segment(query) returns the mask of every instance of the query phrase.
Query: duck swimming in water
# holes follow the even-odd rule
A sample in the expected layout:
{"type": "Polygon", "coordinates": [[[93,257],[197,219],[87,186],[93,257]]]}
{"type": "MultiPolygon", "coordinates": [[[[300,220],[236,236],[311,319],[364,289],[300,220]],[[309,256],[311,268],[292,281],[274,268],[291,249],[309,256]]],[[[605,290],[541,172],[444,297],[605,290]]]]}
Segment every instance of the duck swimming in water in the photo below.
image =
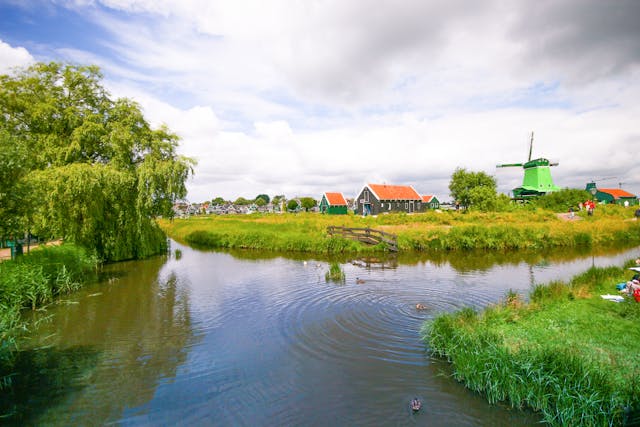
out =
{"type": "Polygon", "coordinates": [[[418,398],[414,398],[411,402],[411,409],[415,412],[419,411],[421,409],[422,403],[418,398]]]}
{"type": "Polygon", "coordinates": [[[364,284],[365,282],[365,280],[358,278],[356,278],[356,283],[359,284],[364,284]]]}
{"type": "Polygon", "coordinates": [[[428,307],[423,304],[420,303],[416,304],[416,310],[426,310],[427,308],[428,307]]]}

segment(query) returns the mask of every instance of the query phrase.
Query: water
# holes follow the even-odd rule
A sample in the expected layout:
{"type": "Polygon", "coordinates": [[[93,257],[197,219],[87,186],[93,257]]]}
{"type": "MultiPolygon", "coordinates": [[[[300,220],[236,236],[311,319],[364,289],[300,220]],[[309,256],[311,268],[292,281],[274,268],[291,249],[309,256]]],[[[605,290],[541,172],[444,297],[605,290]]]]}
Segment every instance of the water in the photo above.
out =
{"type": "Polygon", "coordinates": [[[324,276],[329,267],[329,260],[288,258],[251,252],[223,253],[198,251],[172,242],[172,249],[181,249],[182,255],[105,266],[103,281],[33,315],[34,329],[20,354],[18,374],[24,384],[12,399],[16,424],[75,425],[238,425],[242,426],[333,425],[525,426],[540,422],[538,415],[500,405],[493,406],[450,378],[450,367],[441,360],[431,358],[418,332],[423,322],[439,313],[469,306],[480,308],[500,300],[509,289],[526,295],[533,283],[543,283],[553,279],[567,279],[593,265],[618,265],[637,254],[637,250],[595,255],[522,253],[501,256],[483,253],[441,256],[435,259],[423,255],[388,259],[340,260],[347,277],[344,283],[327,282],[324,276]],[[408,404],[416,396],[424,402],[423,409],[413,414],[408,404]],[[415,310],[418,303],[425,305],[426,310],[415,310]]]}

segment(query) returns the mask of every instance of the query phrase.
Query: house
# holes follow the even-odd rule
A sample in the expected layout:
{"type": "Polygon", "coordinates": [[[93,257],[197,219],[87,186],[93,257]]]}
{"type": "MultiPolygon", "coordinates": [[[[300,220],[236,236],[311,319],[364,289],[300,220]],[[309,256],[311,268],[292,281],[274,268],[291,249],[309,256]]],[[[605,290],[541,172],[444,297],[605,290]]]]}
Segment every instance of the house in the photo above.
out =
{"type": "Polygon", "coordinates": [[[327,192],[322,195],[319,207],[319,211],[322,213],[326,213],[331,215],[336,214],[347,214],[347,209],[348,204],[342,193],[336,192],[327,192]]]}
{"type": "Polygon", "coordinates": [[[422,201],[425,209],[439,209],[440,207],[440,203],[436,196],[432,195],[423,195],[422,197],[422,201]]]}
{"type": "Polygon", "coordinates": [[[377,215],[381,213],[402,212],[412,213],[413,212],[422,212],[424,209],[422,198],[411,186],[391,185],[385,184],[366,184],[356,199],[356,214],[363,215],[377,215]]]}
{"type": "Polygon", "coordinates": [[[627,205],[638,205],[638,197],[622,189],[611,189],[597,188],[595,182],[591,182],[586,184],[586,191],[590,192],[600,203],[625,205],[625,202],[628,202],[627,205]]]}

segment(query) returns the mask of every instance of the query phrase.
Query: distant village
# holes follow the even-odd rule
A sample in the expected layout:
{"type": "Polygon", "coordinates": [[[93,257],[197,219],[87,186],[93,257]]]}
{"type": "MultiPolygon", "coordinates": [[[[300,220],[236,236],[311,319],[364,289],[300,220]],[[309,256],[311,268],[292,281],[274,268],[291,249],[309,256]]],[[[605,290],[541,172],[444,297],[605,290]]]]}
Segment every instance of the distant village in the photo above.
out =
{"type": "Polygon", "coordinates": [[[190,203],[186,201],[176,202],[173,207],[174,213],[177,217],[186,217],[194,215],[213,215],[294,212],[305,211],[323,213],[336,215],[347,214],[349,210],[360,215],[377,215],[382,213],[401,212],[412,213],[451,207],[447,204],[443,204],[435,195],[421,195],[412,186],[402,185],[376,184],[366,184],[355,199],[346,197],[340,192],[324,192],[318,200],[308,197],[296,197],[288,200],[283,196],[277,196],[272,199],[265,195],[260,195],[251,201],[240,198],[234,202],[221,200],[220,198],[202,203],[190,203]]]}
{"type": "MultiPolygon", "coordinates": [[[[216,215],[239,214],[296,212],[305,211],[323,213],[333,215],[341,215],[346,214],[350,211],[358,215],[375,215],[398,212],[412,213],[440,209],[456,209],[455,203],[446,203],[441,201],[434,195],[421,195],[412,186],[404,185],[376,184],[366,184],[354,199],[346,197],[340,192],[324,192],[319,199],[308,197],[296,197],[289,199],[282,195],[271,198],[267,195],[259,195],[253,201],[239,198],[234,202],[226,201],[221,198],[201,203],[190,203],[186,201],[181,201],[174,204],[173,209],[175,216],[183,218],[195,215],[216,215]]],[[[586,183],[585,190],[589,192],[598,203],[605,204],[617,204],[627,206],[638,206],[638,200],[637,196],[620,188],[598,188],[595,182],[586,183]]]]}

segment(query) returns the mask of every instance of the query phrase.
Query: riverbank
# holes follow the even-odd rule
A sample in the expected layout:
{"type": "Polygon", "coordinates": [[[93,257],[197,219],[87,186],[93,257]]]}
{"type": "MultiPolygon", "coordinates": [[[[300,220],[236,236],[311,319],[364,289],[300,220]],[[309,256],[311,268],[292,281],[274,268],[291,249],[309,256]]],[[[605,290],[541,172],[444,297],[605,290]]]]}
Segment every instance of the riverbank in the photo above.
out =
{"type": "MultiPolygon", "coordinates": [[[[543,414],[545,421],[553,425],[622,425],[629,416],[639,417],[640,405],[640,305],[631,299],[621,303],[615,303],[601,298],[601,294],[617,294],[614,284],[627,280],[631,276],[625,268],[593,268],[565,283],[555,282],[534,287],[526,304],[516,293],[509,292],[503,304],[490,307],[479,314],[468,308],[452,314],[442,314],[424,325],[422,331],[425,340],[433,355],[445,358],[452,364],[455,379],[464,383],[467,387],[484,395],[490,403],[505,401],[515,408],[528,407],[543,414]]],[[[625,267],[632,266],[631,260],[625,267]]]]}
{"type": "Polygon", "coordinates": [[[6,260],[0,263],[0,389],[10,386],[11,358],[14,351],[15,338],[25,328],[20,318],[22,309],[29,308],[34,310],[52,302],[57,296],[73,292],[96,278],[97,258],[91,256],[82,248],[69,244],[45,246],[19,257],[17,260],[6,260]]]}
{"type": "Polygon", "coordinates": [[[421,214],[394,214],[364,217],[352,215],[323,215],[314,213],[199,216],[184,219],[158,220],[160,227],[172,238],[179,242],[201,248],[220,249],[256,249],[272,251],[287,251],[319,253],[376,252],[385,251],[383,246],[369,246],[353,241],[327,235],[327,226],[368,227],[397,234],[399,251],[443,251],[477,249],[496,250],[535,249],[558,247],[587,247],[640,241],[640,222],[628,220],[629,211],[617,206],[602,206],[595,216],[578,215],[582,221],[567,221],[551,211],[522,209],[514,212],[486,213],[453,211],[434,211],[421,214]]]}

